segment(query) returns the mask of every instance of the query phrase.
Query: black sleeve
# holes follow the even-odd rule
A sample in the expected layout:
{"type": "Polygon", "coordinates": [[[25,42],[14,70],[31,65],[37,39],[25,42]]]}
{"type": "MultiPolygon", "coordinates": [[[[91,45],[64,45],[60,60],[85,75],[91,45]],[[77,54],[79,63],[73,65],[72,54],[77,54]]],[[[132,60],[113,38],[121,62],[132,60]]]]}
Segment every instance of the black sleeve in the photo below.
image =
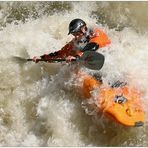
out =
{"type": "Polygon", "coordinates": [[[96,43],[92,42],[90,43],[88,43],[82,50],[82,52],[89,51],[87,50],[92,51],[96,51],[99,47],[100,46],[96,43]]]}
{"type": "Polygon", "coordinates": [[[55,53],[50,53],[49,56],[53,57],[58,55],[58,52],[53,52],[55,53]]]}
{"type": "Polygon", "coordinates": [[[55,53],[51,53],[47,55],[46,55],[39,56],[43,59],[46,57],[44,56],[48,56],[53,57],[58,55],[58,52],[53,52],[55,53]]]}

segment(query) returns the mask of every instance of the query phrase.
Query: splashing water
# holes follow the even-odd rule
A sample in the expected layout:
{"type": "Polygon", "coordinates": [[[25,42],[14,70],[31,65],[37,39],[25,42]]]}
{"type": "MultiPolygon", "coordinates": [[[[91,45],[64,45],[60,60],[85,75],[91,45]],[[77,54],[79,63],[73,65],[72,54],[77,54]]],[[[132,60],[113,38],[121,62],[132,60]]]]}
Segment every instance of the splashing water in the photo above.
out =
{"type": "MultiPolygon", "coordinates": [[[[148,7],[147,2],[84,2],[0,2],[0,23],[1,27],[0,36],[0,59],[1,63],[0,68],[0,140],[0,146],[148,146],[147,138],[148,134],[148,126],[146,121],[144,127],[136,128],[128,128],[112,124],[101,124],[101,118],[97,118],[87,115],[82,108],[80,97],[74,89],[75,83],[74,75],[69,70],[69,66],[60,64],[54,64],[40,63],[36,64],[31,62],[21,63],[12,60],[11,56],[19,56],[25,58],[42,55],[42,54],[57,51],[69,41],[72,37],[67,35],[68,31],[68,25],[71,20],[78,17],[84,19],[89,26],[98,26],[105,30],[112,40],[112,45],[99,51],[105,55],[105,64],[101,71],[104,81],[112,81],[119,79],[128,80],[133,86],[137,86],[139,90],[143,92],[143,99],[145,106],[146,114],[148,111],[146,107],[148,103],[148,94],[147,90],[148,86],[148,51],[147,53],[148,46],[147,25],[143,24],[138,20],[145,20],[144,16],[139,17],[139,13],[143,14],[148,7]],[[25,8],[20,12],[18,8],[25,8]],[[135,8],[140,11],[135,12],[135,8]]],[[[86,71],[91,72],[88,68],[86,71]]]]}

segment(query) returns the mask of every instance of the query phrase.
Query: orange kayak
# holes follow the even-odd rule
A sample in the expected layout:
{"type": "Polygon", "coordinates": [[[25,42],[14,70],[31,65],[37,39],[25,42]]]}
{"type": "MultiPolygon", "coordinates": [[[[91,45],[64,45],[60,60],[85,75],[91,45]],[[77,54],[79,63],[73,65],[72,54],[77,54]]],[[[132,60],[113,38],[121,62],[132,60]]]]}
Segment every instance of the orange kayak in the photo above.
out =
{"type": "Polygon", "coordinates": [[[106,87],[102,85],[102,83],[93,77],[85,73],[79,73],[78,76],[81,80],[82,86],[81,86],[82,91],[81,91],[85,99],[93,99],[97,100],[97,104],[96,104],[98,108],[98,112],[102,112],[104,115],[110,119],[119,123],[126,126],[141,126],[144,124],[145,118],[145,113],[142,104],[141,94],[135,88],[131,88],[127,85],[119,87],[112,87],[110,86],[106,87]],[[98,94],[94,96],[92,92],[94,91],[99,91],[96,93],[98,94]]]}

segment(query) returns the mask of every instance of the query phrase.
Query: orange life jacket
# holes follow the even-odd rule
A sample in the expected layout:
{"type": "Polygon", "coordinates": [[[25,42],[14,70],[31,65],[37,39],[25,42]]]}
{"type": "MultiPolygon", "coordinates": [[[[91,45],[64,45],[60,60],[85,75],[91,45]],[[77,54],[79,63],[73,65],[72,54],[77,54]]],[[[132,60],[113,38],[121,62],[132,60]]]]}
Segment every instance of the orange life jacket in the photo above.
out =
{"type": "Polygon", "coordinates": [[[105,32],[100,29],[99,30],[98,28],[94,30],[94,33],[90,40],[90,42],[94,42],[98,44],[99,46],[99,48],[105,47],[107,45],[111,43],[111,41],[105,32]]]}

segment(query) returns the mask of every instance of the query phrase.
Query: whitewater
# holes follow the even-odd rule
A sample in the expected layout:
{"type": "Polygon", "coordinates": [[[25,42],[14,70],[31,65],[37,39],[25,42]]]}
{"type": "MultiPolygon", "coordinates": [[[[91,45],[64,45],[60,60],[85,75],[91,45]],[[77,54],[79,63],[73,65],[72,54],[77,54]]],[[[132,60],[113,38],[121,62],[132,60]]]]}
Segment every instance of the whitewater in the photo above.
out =
{"type": "Polygon", "coordinates": [[[146,11],[148,8],[148,2],[61,2],[56,4],[56,2],[0,2],[0,75],[0,146],[148,146],[148,128],[147,115],[148,111],[147,107],[148,103],[148,57],[148,19],[146,11]],[[142,93],[142,97],[146,114],[146,120],[144,126],[131,128],[122,126],[90,115],[80,96],[75,89],[76,83],[74,74],[70,70],[70,66],[65,63],[50,63],[38,62],[40,63],[28,62],[23,63],[12,59],[15,55],[24,58],[30,58],[59,50],[69,41],[73,38],[67,35],[69,22],[75,18],[82,18],[89,26],[102,28],[112,40],[112,44],[98,51],[105,55],[105,63],[103,67],[100,71],[94,71],[84,68],[84,71],[91,73],[102,73],[104,82],[112,82],[118,79],[128,81],[132,86],[136,86],[142,93]],[[22,7],[26,9],[19,14],[16,10],[22,7]],[[30,15],[29,18],[26,13],[30,15]],[[47,10],[50,10],[47,14],[47,10]]]}

